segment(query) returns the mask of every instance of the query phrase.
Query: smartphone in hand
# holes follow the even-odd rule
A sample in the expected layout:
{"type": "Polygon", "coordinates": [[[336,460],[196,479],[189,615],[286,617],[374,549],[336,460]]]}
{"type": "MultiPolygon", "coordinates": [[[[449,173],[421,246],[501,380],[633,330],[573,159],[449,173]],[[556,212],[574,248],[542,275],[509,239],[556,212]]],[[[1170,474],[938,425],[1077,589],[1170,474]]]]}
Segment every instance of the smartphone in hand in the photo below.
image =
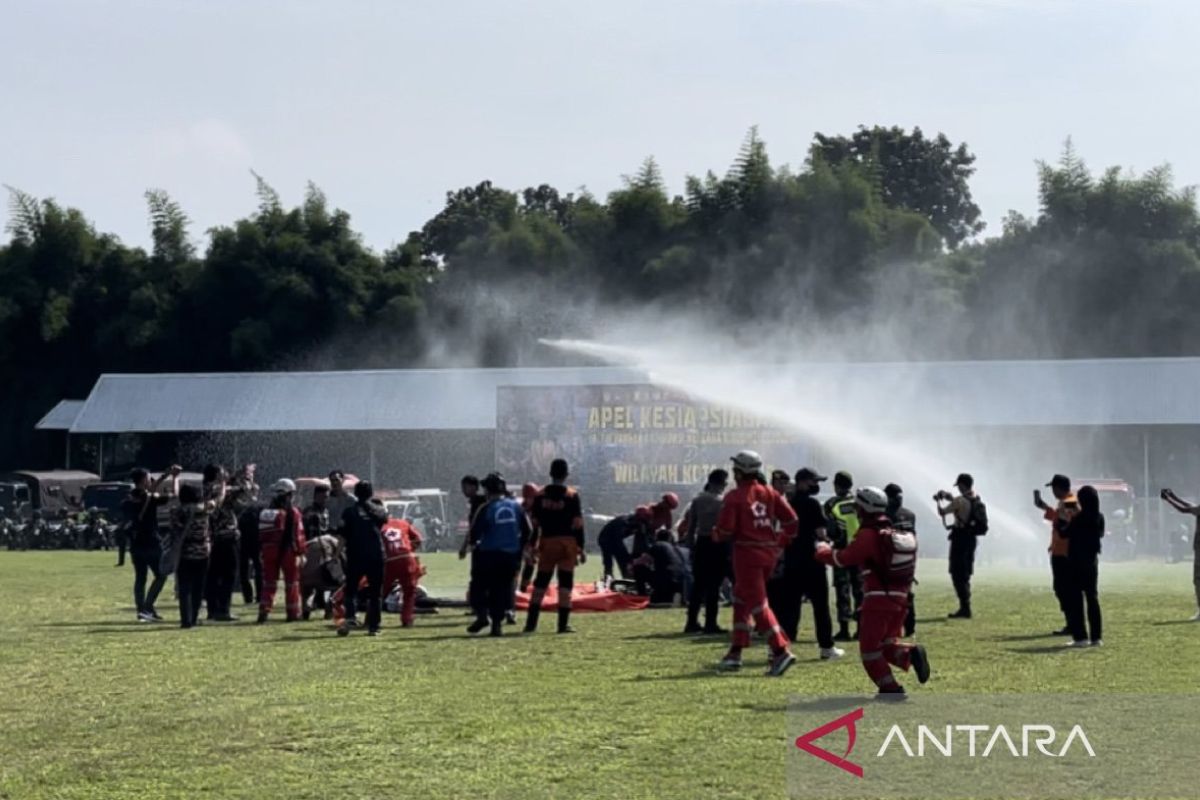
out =
{"type": "Polygon", "coordinates": [[[1040,490],[1036,489],[1033,492],[1034,503],[1036,507],[1041,508],[1044,504],[1041,494],[1040,490]]]}

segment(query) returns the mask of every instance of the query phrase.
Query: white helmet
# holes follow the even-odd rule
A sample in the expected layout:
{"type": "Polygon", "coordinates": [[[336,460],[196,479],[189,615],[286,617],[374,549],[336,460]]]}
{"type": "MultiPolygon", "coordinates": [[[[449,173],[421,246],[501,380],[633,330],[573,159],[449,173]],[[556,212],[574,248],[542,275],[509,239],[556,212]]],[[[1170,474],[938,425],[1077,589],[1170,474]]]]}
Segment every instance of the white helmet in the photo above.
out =
{"type": "Polygon", "coordinates": [[[749,450],[744,450],[739,452],[731,459],[735,470],[743,473],[750,474],[756,473],[762,469],[762,460],[757,452],[749,450]]]}
{"type": "Polygon", "coordinates": [[[867,486],[858,489],[855,495],[855,504],[867,513],[882,514],[887,511],[888,503],[888,497],[884,491],[876,487],[867,486]]]}
{"type": "Polygon", "coordinates": [[[294,494],[296,491],[296,484],[291,479],[283,478],[275,482],[271,488],[273,494],[277,496],[288,494],[294,494]]]}

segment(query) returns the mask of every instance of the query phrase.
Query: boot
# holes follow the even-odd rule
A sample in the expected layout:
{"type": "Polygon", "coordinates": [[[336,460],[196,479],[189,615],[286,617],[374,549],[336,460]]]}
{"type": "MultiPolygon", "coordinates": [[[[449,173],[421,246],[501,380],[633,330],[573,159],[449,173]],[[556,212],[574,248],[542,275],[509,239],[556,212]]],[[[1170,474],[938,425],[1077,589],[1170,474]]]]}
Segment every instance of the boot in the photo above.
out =
{"type": "Polygon", "coordinates": [[[541,609],[539,605],[530,604],[526,614],[526,620],[524,628],[524,633],[532,633],[536,632],[541,609]]]}
{"type": "Polygon", "coordinates": [[[574,633],[575,631],[569,624],[569,620],[571,609],[567,608],[558,608],[558,624],[557,633],[562,634],[574,633]]]}
{"type": "Polygon", "coordinates": [[[834,638],[835,641],[844,642],[854,641],[850,633],[848,622],[844,621],[839,621],[839,629],[834,638]]]}

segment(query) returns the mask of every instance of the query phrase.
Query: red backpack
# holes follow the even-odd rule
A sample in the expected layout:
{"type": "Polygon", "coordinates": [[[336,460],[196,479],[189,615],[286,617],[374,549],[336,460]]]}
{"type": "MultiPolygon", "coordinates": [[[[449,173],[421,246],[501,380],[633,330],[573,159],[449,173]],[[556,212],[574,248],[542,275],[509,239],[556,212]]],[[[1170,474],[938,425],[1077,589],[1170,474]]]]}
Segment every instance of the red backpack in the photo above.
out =
{"type": "Polygon", "coordinates": [[[879,530],[878,543],[879,548],[877,570],[884,586],[909,586],[914,582],[918,548],[916,533],[909,531],[902,531],[886,527],[879,530]]]}

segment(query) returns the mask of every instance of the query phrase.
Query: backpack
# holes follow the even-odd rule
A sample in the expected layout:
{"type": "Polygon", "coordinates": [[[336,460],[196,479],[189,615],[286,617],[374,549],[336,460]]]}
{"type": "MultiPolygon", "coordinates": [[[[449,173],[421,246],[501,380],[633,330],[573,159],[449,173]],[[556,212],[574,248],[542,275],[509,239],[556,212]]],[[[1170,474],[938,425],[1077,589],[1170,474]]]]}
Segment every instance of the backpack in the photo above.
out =
{"type": "Polygon", "coordinates": [[[976,536],[982,536],[987,534],[989,530],[989,524],[986,504],[980,498],[971,499],[971,509],[966,522],[966,531],[976,536]]]}
{"type": "Polygon", "coordinates": [[[884,586],[900,585],[909,586],[914,582],[918,547],[916,533],[909,531],[902,531],[891,528],[884,528],[879,531],[879,551],[877,565],[878,572],[884,586]]]}

